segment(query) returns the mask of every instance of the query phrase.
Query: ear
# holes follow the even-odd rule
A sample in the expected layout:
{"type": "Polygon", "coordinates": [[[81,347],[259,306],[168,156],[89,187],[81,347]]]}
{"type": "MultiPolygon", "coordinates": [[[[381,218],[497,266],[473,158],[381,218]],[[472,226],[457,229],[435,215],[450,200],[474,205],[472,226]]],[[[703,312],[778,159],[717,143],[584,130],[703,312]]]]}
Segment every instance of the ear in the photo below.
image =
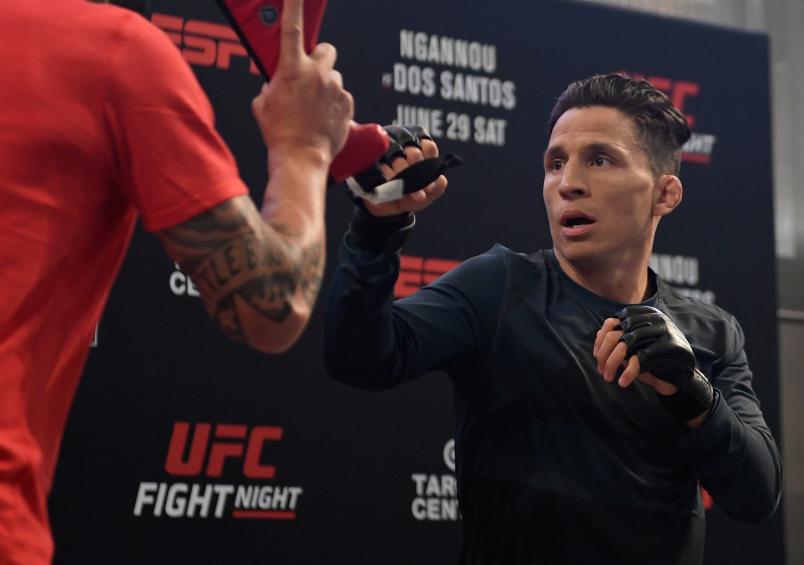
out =
{"type": "Polygon", "coordinates": [[[679,178],[674,175],[665,174],[659,176],[656,182],[655,189],[655,197],[653,209],[653,215],[657,217],[665,216],[671,212],[681,203],[683,195],[683,187],[679,178]]]}

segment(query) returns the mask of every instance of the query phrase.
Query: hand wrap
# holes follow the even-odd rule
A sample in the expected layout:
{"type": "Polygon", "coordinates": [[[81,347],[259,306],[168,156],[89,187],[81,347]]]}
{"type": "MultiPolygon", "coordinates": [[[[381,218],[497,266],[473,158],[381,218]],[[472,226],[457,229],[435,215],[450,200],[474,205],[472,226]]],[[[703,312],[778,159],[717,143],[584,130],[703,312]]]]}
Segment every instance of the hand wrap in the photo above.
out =
{"type": "Polygon", "coordinates": [[[383,217],[375,217],[363,207],[362,203],[358,203],[355,207],[353,216],[348,227],[347,237],[353,244],[362,249],[377,252],[382,252],[392,255],[398,252],[415,226],[415,215],[410,212],[398,215],[383,217]]]}
{"type": "Polygon", "coordinates": [[[436,180],[446,169],[462,164],[460,157],[451,153],[439,158],[425,159],[413,164],[387,181],[381,171],[378,164],[385,164],[390,167],[396,157],[405,157],[405,148],[410,146],[420,148],[422,139],[433,140],[426,130],[418,126],[385,126],[385,130],[391,141],[389,147],[377,163],[360,173],[346,179],[347,188],[355,198],[366,200],[374,204],[389,202],[400,199],[407,194],[418,191],[436,180]]]}

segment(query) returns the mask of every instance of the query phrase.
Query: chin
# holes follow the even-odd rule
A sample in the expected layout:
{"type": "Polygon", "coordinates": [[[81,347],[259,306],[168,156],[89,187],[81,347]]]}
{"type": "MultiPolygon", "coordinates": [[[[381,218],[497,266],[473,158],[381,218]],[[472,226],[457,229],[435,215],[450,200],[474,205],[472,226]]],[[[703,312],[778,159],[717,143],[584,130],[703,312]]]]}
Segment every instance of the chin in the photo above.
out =
{"type": "Polygon", "coordinates": [[[568,245],[554,245],[556,252],[561,254],[565,260],[574,265],[581,267],[598,265],[605,262],[611,255],[611,251],[602,249],[598,246],[585,242],[574,242],[568,245]]]}

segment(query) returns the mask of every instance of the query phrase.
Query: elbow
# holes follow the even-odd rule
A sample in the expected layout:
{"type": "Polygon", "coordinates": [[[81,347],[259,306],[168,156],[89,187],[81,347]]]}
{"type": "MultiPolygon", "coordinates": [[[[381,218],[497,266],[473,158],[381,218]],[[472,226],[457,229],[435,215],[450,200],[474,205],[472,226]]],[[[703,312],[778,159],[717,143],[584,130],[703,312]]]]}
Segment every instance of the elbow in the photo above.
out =
{"type": "Polygon", "coordinates": [[[325,346],[324,361],[325,368],[329,376],[337,382],[366,391],[376,392],[389,389],[393,386],[385,383],[380,370],[373,370],[357,361],[361,353],[354,351],[348,351],[332,347],[327,343],[325,346]]]}
{"type": "Polygon", "coordinates": [[[774,514],[778,507],[781,496],[781,482],[780,480],[774,489],[769,485],[763,488],[757,488],[758,492],[754,493],[755,498],[749,506],[744,509],[739,519],[744,522],[750,524],[758,524],[767,520],[774,514]]]}
{"type": "Polygon", "coordinates": [[[296,339],[288,340],[283,337],[273,338],[268,338],[261,336],[249,337],[246,342],[252,348],[260,352],[268,354],[279,354],[284,353],[292,347],[295,343],[296,339]]]}
{"type": "Polygon", "coordinates": [[[741,496],[741,502],[729,506],[720,505],[729,516],[738,521],[749,524],[759,524],[771,518],[778,508],[782,492],[782,480],[781,467],[777,466],[775,475],[773,479],[751,481],[750,487],[742,487],[750,491],[741,496]]]}
{"type": "Polygon", "coordinates": [[[778,506],[779,498],[770,498],[768,499],[758,500],[737,512],[726,512],[735,520],[748,524],[755,525],[766,521],[774,514],[778,506]]]}
{"type": "Polygon", "coordinates": [[[347,360],[330,354],[325,354],[325,358],[324,363],[327,374],[334,380],[342,384],[365,390],[376,390],[373,382],[364,372],[358,371],[352,368],[347,360]]]}
{"type": "Polygon", "coordinates": [[[303,332],[309,320],[309,313],[302,313],[291,311],[288,317],[279,322],[274,321],[260,317],[249,320],[248,325],[244,324],[243,330],[246,343],[255,350],[268,354],[280,354],[286,352],[296,343],[303,332]]]}

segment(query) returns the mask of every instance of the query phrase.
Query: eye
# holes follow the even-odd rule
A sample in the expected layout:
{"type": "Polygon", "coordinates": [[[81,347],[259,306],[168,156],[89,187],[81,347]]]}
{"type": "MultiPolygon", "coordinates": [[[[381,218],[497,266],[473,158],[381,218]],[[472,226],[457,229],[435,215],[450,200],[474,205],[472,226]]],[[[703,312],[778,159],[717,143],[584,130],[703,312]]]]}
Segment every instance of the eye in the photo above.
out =
{"type": "Polygon", "coordinates": [[[601,167],[613,164],[613,162],[608,156],[604,155],[598,155],[593,158],[592,162],[593,166],[597,167],[601,167]]]}
{"type": "Polygon", "coordinates": [[[548,162],[548,167],[547,165],[548,170],[553,171],[558,171],[562,169],[564,164],[562,160],[560,159],[552,159],[552,160],[548,162]]]}

